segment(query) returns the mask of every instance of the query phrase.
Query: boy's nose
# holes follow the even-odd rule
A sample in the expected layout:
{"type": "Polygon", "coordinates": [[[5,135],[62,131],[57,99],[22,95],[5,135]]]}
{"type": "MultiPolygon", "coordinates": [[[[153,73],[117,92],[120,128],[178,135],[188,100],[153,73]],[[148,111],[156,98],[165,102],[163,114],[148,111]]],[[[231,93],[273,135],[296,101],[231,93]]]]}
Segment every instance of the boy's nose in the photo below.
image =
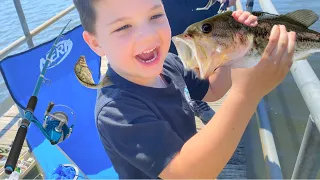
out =
{"type": "Polygon", "coordinates": [[[151,28],[146,28],[148,29],[144,29],[141,31],[139,31],[138,36],[139,39],[142,40],[154,40],[156,38],[157,34],[156,30],[155,30],[151,28]]]}

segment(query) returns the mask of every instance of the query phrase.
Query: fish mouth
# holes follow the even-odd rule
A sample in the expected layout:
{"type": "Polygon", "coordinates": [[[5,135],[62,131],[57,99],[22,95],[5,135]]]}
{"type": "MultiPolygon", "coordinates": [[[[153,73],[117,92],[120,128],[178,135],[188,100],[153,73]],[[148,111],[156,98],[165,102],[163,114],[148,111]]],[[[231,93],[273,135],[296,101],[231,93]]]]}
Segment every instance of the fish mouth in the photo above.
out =
{"type": "Polygon", "coordinates": [[[207,59],[211,57],[208,57],[205,51],[199,43],[198,43],[193,39],[189,37],[186,38],[184,34],[180,34],[172,37],[172,40],[177,50],[178,56],[181,60],[186,70],[195,70],[195,72],[199,72],[200,74],[199,73],[200,78],[204,79],[208,78],[209,71],[212,72],[207,68],[211,67],[211,62],[213,62],[207,59]]]}
{"type": "Polygon", "coordinates": [[[195,57],[195,54],[187,41],[180,37],[180,35],[176,36],[175,35],[172,39],[173,42],[176,47],[179,58],[181,59],[183,64],[185,68],[189,70],[189,69],[198,68],[198,64],[195,57]]]}

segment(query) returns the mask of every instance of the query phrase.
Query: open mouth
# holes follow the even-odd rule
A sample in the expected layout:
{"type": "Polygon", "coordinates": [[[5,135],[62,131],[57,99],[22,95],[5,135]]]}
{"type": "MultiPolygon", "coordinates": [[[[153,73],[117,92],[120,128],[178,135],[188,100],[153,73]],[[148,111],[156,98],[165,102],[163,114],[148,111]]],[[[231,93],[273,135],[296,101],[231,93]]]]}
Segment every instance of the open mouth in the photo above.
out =
{"type": "Polygon", "coordinates": [[[135,56],[135,58],[139,61],[143,63],[147,63],[146,64],[154,62],[157,58],[159,53],[159,47],[154,47],[154,48],[147,50],[144,51],[135,56]]]}
{"type": "Polygon", "coordinates": [[[186,69],[192,69],[197,68],[199,67],[197,62],[196,59],[195,53],[190,46],[187,41],[182,38],[176,36],[172,38],[172,40],[176,48],[178,55],[181,60],[183,64],[186,69]]]}
{"type": "Polygon", "coordinates": [[[184,39],[182,35],[177,35],[172,38],[172,40],[177,49],[178,55],[182,62],[185,68],[190,70],[191,69],[193,70],[203,79],[207,78],[210,74],[217,70],[217,68],[213,69],[211,69],[215,66],[212,66],[213,61],[208,60],[208,58],[204,48],[203,45],[201,45],[194,40],[190,40],[184,39]]]}

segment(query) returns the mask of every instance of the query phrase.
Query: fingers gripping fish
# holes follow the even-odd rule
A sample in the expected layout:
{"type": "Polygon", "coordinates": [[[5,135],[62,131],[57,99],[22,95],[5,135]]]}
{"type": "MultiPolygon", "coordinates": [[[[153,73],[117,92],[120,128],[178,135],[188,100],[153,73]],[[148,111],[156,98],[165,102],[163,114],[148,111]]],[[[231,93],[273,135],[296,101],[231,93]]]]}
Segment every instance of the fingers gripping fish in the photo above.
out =
{"type": "Polygon", "coordinates": [[[74,67],[74,72],[78,81],[83,85],[88,88],[95,89],[99,89],[104,87],[109,86],[113,84],[108,76],[106,74],[105,77],[98,83],[100,84],[95,84],[94,80],[93,79],[91,71],[88,66],[86,62],[85,56],[80,56],[74,67]]]}
{"type": "Polygon", "coordinates": [[[279,15],[262,12],[252,12],[258,19],[258,25],[254,27],[248,26],[236,21],[233,17],[231,11],[225,12],[192,24],[181,34],[174,36],[172,40],[177,49],[178,55],[181,59],[186,69],[199,69],[201,78],[207,78],[214,73],[216,69],[222,66],[227,66],[233,68],[247,68],[255,66],[260,60],[268,43],[271,30],[274,25],[285,25],[287,30],[296,32],[296,43],[293,61],[305,59],[310,55],[316,52],[320,52],[320,33],[308,28],[318,20],[319,16],[310,10],[298,10],[283,15],[279,15]]]}

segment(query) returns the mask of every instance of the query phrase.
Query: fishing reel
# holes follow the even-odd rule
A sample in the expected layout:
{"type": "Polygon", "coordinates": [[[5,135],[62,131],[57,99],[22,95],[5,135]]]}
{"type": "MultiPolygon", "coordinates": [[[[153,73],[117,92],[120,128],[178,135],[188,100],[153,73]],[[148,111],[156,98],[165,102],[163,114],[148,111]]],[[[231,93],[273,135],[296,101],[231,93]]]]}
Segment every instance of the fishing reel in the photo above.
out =
{"type": "Polygon", "coordinates": [[[50,142],[53,145],[57,144],[63,141],[69,137],[72,132],[74,124],[69,127],[68,126],[69,117],[66,112],[61,111],[57,111],[51,114],[50,113],[54,107],[63,107],[68,109],[75,120],[75,114],[73,110],[67,106],[63,105],[56,105],[52,102],[50,102],[45,113],[44,117],[44,121],[41,130],[45,134],[47,138],[50,142]]]}

